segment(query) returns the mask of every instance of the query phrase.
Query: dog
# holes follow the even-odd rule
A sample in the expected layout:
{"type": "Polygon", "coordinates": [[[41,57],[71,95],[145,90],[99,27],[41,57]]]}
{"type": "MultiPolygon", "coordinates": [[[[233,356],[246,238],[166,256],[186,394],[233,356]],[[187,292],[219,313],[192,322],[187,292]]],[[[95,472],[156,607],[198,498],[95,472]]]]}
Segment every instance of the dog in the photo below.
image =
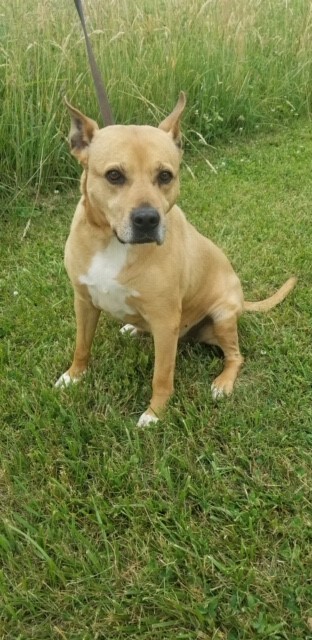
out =
{"type": "Polygon", "coordinates": [[[245,302],[239,279],[226,256],[213,242],[202,235],[188,222],[180,208],[175,204],[179,193],[179,169],[182,156],[180,122],[186,103],[185,93],[181,92],[177,103],[171,114],[156,127],[145,125],[113,125],[99,130],[97,123],[66,102],[71,119],[69,140],[72,153],[82,165],[81,190],[82,196],[75,212],[65,250],[65,266],[74,289],[74,303],[77,326],[75,353],[71,366],[57,381],[56,386],[65,386],[80,379],[87,368],[92,343],[100,313],[107,312],[124,324],[122,331],[151,333],[154,341],[155,360],[150,404],[139,419],[138,426],[144,426],[157,421],[162,414],[172,393],[178,340],[189,335],[201,342],[218,346],[224,353],[224,369],[211,385],[213,399],[230,394],[243,361],[238,342],[237,321],[243,311],[267,311],[283,300],[295,286],[297,278],[291,276],[273,296],[259,302],[245,302]]]}

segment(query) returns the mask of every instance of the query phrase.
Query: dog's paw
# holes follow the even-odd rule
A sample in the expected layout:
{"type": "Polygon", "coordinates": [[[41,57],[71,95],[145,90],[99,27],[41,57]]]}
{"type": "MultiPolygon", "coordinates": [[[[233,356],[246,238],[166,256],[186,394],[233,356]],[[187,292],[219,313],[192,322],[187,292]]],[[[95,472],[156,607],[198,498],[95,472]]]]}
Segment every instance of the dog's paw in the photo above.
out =
{"type": "Polygon", "coordinates": [[[149,424],[158,422],[158,419],[156,415],[151,414],[147,412],[144,412],[141,416],[137,424],[138,427],[144,427],[149,425],[149,424]]]}
{"type": "Polygon", "coordinates": [[[213,382],[211,386],[211,388],[212,396],[213,400],[218,400],[222,398],[231,394],[233,389],[233,381],[231,380],[227,380],[223,378],[222,374],[216,378],[213,382]]]}
{"type": "Polygon", "coordinates": [[[120,329],[120,333],[123,334],[129,333],[131,336],[137,336],[139,332],[137,328],[134,325],[130,324],[126,324],[120,329]]]}
{"type": "Polygon", "coordinates": [[[213,400],[218,400],[225,396],[223,389],[218,387],[213,384],[212,383],[211,388],[212,396],[213,400]]]}
{"type": "Polygon", "coordinates": [[[68,371],[61,375],[55,384],[55,388],[64,388],[76,383],[80,380],[80,377],[71,377],[68,371]]]}

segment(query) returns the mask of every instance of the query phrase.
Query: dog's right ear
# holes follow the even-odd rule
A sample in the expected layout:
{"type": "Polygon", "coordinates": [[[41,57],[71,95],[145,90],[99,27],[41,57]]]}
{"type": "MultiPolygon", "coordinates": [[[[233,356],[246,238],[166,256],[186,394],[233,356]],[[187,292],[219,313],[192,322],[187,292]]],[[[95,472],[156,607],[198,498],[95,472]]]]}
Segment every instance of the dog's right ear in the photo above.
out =
{"type": "Polygon", "coordinates": [[[89,146],[95,131],[99,129],[97,123],[83,114],[77,109],[75,108],[64,98],[65,103],[69,112],[71,119],[71,126],[69,136],[69,141],[71,152],[78,160],[81,164],[85,166],[88,160],[88,156],[89,146]]]}

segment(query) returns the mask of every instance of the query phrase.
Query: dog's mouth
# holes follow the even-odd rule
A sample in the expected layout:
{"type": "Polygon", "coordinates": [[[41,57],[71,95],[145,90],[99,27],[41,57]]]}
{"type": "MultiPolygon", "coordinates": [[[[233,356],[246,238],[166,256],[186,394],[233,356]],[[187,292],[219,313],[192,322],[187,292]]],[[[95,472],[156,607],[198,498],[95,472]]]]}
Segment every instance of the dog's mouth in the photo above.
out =
{"type": "Polygon", "coordinates": [[[150,244],[155,243],[159,245],[163,244],[165,237],[165,225],[158,210],[148,204],[142,204],[140,207],[134,208],[131,211],[126,223],[118,228],[112,228],[119,242],[123,244],[130,244],[134,245],[143,244],[150,244]]]}
{"type": "Polygon", "coordinates": [[[114,231],[114,233],[118,241],[122,244],[130,244],[134,245],[139,244],[148,244],[155,243],[159,246],[163,244],[164,238],[157,237],[145,236],[138,238],[123,239],[118,235],[116,231],[114,231]]]}

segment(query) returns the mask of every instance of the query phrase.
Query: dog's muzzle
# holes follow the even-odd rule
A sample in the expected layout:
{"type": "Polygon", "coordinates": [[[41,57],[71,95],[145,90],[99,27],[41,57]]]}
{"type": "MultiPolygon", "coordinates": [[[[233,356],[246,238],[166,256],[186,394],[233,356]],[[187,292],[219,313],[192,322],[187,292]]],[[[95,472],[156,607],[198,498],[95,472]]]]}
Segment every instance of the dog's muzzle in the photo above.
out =
{"type": "Polygon", "coordinates": [[[164,237],[164,228],[161,222],[161,218],[159,212],[155,208],[147,206],[142,206],[132,210],[130,215],[131,235],[131,243],[135,244],[156,242],[158,244],[162,244],[164,237]]]}

